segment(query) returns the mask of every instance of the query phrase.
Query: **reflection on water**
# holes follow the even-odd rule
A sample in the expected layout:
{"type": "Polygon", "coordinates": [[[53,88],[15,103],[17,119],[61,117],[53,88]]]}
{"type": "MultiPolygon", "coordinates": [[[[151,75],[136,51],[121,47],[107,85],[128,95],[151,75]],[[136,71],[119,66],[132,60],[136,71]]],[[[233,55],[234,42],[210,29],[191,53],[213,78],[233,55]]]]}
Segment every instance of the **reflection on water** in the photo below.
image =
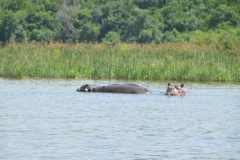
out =
{"type": "Polygon", "coordinates": [[[169,97],[162,94],[166,89],[168,82],[152,82],[132,81],[130,82],[146,87],[154,93],[149,95],[114,94],[106,93],[80,93],[75,91],[79,86],[86,83],[97,84],[130,83],[125,81],[83,80],[28,79],[18,80],[0,79],[0,159],[115,159],[233,159],[239,159],[240,155],[240,107],[239,84],[209,83],[191,83],[185,82],[185,90],[187,95],[184,97],[169,97]]]}

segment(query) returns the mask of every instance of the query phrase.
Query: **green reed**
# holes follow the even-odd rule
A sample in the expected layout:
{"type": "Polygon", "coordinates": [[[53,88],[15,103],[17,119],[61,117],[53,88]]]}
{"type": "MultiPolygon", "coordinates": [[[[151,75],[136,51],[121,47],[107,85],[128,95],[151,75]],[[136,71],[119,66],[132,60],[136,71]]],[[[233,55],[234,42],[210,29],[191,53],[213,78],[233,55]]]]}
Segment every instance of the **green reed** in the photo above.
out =
{"type": "Polygon", "coordinates": [[[0,77],[22,78],[27,77],[48,77],[71,78],[111,79],[130,79],[153,80],[185,80],[208,81],[240,81],[240,47],[233,47],[230,49],[226,49],[220,45],[174,44],[146,44],[142,45],[138,44],[128,44],[122,43],[114,45],[96,44],[73,44],[52,43],[48,44],[32,43],[17,43],[11,42],[0,49],[0,77]]]}

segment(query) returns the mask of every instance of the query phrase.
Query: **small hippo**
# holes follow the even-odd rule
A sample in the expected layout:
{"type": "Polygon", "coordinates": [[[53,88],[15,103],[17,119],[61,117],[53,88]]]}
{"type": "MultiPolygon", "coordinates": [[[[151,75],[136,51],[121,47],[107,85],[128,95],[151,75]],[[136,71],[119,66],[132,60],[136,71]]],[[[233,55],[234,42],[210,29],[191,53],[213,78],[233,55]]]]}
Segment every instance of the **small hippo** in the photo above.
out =
{"type": "Polygon", "coordinates": [[[115,93],[119,93],[136,94],[150,94],[151,92],[147,89],[143,87],[139,86],[135,84],[115,84],[103,86],[93,86],[88,84],[84,84],[86,85],[82,85],[79,89],[78,87],[77,91],[82,92],[98,92],[115,93]]]}
{"type": "Polygon", "coordinates": [[[186,94],[184,90],[182,89],[184,86],[184,84],[178,85],[172,85],[172,87],[170,83],[168,83],[168,86],[166,91],[166,95],[171,96],[185,96],[186,94]]]}

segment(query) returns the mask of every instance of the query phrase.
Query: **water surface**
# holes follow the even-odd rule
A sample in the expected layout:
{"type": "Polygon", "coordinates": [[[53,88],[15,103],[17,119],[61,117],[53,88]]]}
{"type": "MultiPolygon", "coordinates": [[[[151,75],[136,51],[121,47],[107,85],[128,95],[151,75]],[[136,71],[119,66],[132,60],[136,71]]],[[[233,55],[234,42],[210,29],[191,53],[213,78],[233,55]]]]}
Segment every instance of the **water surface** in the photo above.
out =
{"type": "Polygon", "coordinates": [[[18,159],[16,160],[36,159],[150,159],[240,159],[240,98],[239,94],[240,84],[222,83],[209,83],[185,82],[184,88],[186,92],[186,97],[169,97],[162,94],[167,88],[167,82],[118,81],[114,80],[82,80],[54,79],[24,79],[20,80],[0,79],[0,159],[18,159]],[[100,85],[118,83],[134,83],[145,87],[152,91],[152,95],[113,94],[109,93],[82,93],[76,92],[77,88],[86,83],[100,85]]]}

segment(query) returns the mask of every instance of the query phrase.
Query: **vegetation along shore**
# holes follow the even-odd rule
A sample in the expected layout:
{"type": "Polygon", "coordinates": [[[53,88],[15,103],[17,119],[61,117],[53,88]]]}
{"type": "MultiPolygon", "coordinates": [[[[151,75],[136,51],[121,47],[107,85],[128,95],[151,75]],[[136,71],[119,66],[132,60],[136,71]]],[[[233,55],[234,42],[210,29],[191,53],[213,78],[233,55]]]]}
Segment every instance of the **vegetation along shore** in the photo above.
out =
{"type": "Polygon", "coordinates": [[[42,78],[80,78],[103,79],[134,79],[145,80],[181,80],[204,81],[227,81],[240,82],[240,46],[235,46],[226,49],[223,45],[191,44],[193,43],[179,44],[170,43],[156,44],[138,44],[118,43],[114,45],[108,45],[101,43],[94,43],[96,44],[86,43],[69,44],[63,43],[21,43],[11,42],[0,48],[0,77],[17,78],[33,77],[42,78]]]}

